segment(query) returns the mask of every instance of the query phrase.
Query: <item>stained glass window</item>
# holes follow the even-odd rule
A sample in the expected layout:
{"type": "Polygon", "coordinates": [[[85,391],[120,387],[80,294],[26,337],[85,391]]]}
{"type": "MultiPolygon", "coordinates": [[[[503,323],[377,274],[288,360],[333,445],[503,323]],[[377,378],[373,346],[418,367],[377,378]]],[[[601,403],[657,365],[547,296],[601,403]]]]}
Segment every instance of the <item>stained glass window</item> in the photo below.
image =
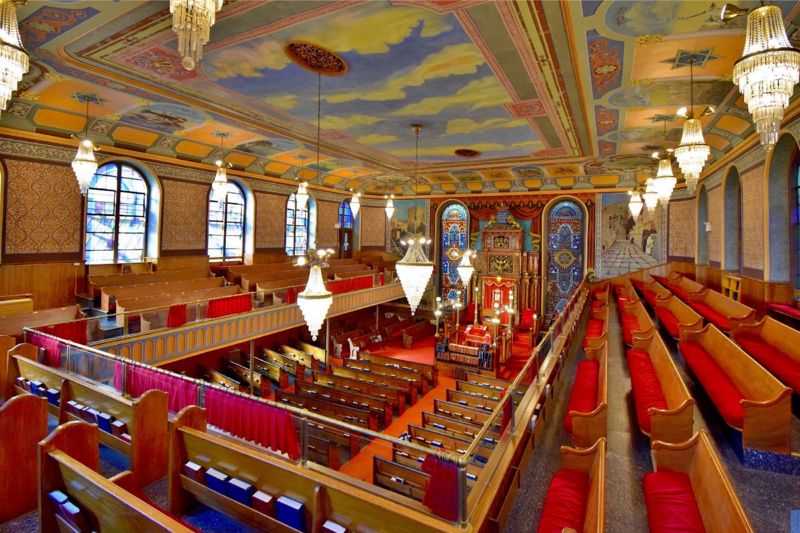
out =
{"type": "Polygon", "coordinates": [[[306,254],[310,246],[315,240],[313,220],[316,212],[316,205],[313,198],[309,197],[306,205],[302,209],[298,209],[294,193],[287,200],[286,219],[286,233],[285,246],[286,254],[290,256],[297,256],[306,254]]]}
{"type": "Polygon", "coordinates": [[[793,288],[800,291],[800,172],[798,172],[791,181],[792,194],[791,197],[791,204],[792,208],[790,214],[793,232],[792,230],[791,234],[792,254],[793,288]]]}
{"type": "MultiPolygon", "coordinates": [[[[456,297],[458,290],[465,289],[460,282],[457,268],[464,250],[468,248],[468,211],[462,204],[453,203],[446,206],[442,212],[440,229],[441,239],[440,255],[441,271],[441,295],[444,300],[456,297]]],[[[466,296],[462,292],[462,299],[466,296]]]]}
{"type": "Polygon", "coordinates": [[[553,204],[547,216],[547,253],[548,251],[546,298],[547,298],[546,317],[548,321],[553,319],[557,314],[562,312],[572,292],[583,279],[584,215],[582,207],[572,200],[562,200],[553,204]]]}
{"type": "Polygon", "coordinates": [[[342,229],[352,229],[353,225],[353,217],[351,208],[348,200],[345,200],[340,203],[338,213],[338,223],[342,229]]]}
{"type": "Polygon", "coordinates": [[[124,163],[115,162],[101,165],[91,180],[87,194],[85,262],[91,264],[130,263],[144,261],[147,230],[148,186],[146,179],[137,169],[124,163]]]}
{"type": "Polygon", "coordinates": [[[236,183],[229,181],[224,193],[212,194],[209,202],[208,253],[210,260],[234,261],[243,259],[245,200],[242,190],[236,183]]]}

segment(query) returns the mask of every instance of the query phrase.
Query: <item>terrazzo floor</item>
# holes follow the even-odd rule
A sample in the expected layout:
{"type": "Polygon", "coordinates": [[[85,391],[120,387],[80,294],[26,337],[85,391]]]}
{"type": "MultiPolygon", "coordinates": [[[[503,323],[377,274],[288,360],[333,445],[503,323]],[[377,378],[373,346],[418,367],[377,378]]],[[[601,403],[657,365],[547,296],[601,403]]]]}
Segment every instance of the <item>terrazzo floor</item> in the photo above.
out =
{"type": "MultiPolygon", "coordinates": [[[[649,439],[639,431],[636,420],[620,325],[616,305],[612,304],[609,326],[608,392],[609,396],[608,445],[606,460],[606,530],[613,533],[648,532],[646,509],[641,489],[641,477],[652,468],[649,439]]],[[[760,533],[790,532],[790,511],[800,508],[800,477],[747,468],[742,465],[724,430],[726,426],[699,386],[686,373],[684,363],[674,342],[662,331],[662,336],[696,402],[694,413],[695,429],[707,428],[716,444],[731,479],[756,531],[760,533]]],[[[572,347],[540,439],[537,443],[533,459],[521,478],[521,488],[503,531],[511,533],[537,531],[541,506],[551,478],[560,465],[559,446],[572,444],[562,425],[577,362],[585,358],[581,345],[585,323],[585,318],[572,347]]],[[[794,415],[792,433],[793,448],[800,448],[800,421],[794,415]]]]}

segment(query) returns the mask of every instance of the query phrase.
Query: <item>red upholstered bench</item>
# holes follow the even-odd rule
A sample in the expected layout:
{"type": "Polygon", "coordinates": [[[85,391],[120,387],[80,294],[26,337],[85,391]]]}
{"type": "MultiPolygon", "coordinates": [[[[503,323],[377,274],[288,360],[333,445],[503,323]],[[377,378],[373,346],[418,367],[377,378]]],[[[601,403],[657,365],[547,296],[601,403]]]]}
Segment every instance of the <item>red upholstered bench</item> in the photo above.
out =
{"type": "Polygon", "coordinates": [[[649,436],[651,428],[649,409],[653,408],[667,410],[667,403],[661,388],[661,385],[652,362],[648,353],[641,350],[632,349],[627,351],[627,358],[635,404],[637,420],[641,429],[649,436]]]}
{"type": "Polygon", "coordinates": [[[600,300],[592,300],[591,304],[591,308],[594,309],[599,309],[605,306],[605,302],[604,302],[600,300]]]}
{"type": "Polygon", "coordinates": [[[643,490],[647,511],[650,533],[705,533],[705,527],[694,494],[689,476],[683,473],[666,470],[646,473],[643,478],[643,490]]]}
{"type": "Polygon", "coordinates": [[[788,316],[796,320],[800,320],[800,308],[791,305],[773,302],[767,304],[768,310],[780,313],[788,316]]]}
{"type": "Polygon", "coordinates": [[[630,279],[632,284],[636,289],[640,291],[644,291],[644,288],[645,284],[643,280],[634,279],[630,279]]]}
{"type": "Polygon", "coordinates": [[[589,339],[596,339],[601,337],[603,333],[605,324],[603,320],[591,318],[589,321],[583,343],[584,348],[588,345],[589,339]]]}
{"type": "Polygon", "coordinates": [[[742,393],[708,353],[700,343],[692,342],[680,342],[679,348],[687,364],[701,383],[704,389],[726,422],[731,426],[741,430],[744,423],[744,410],[740,402],[745,398],[742,393]]]}
{"type": "Polygon", "coordinates": [[[676,339],[680,336],[679,321],[675,316],[668,308],[662,307],[656,307],[655,310],[656,315],[659,321],[665,328],[672,338],[676,339]]]}
{"type": "Polygon", "coordinates": [[[628,346],[632,345],[633,339],[633,332],[639,330],[640,326],[637,318],[633,315],[625,313],[621,313],[621,320],[623,332],[623,337],[624,343],[628,346]]]}
{"type": "Polygon", "coordinates": [[[583,527],[590,486],[590,479],[588,473],[580,470],[563,468],[558,470],[551,480],[543,505],[538,529],[538,533],[561,533],[564,528],[570,528],[576,531],[583,531],[583,527]]]}
{"type": "Polygon", "coordinates": [[[699,301],[689,301],[689,306],[720,329],[724,331],[730,331],[730,321],[723,315],[715,310],[706,303],[699,301]]]}
{"type": "Polygon", "coordinates": [[[770,344],[761,337],[757,335],[749,333],[739,334],[734,336],[735,341],[750,355],[765,367],[785,384],[790,387],[796,392],[800,391],[800,363],[789,355],[776,347],[770,344]]]}
{"type": "Polygon", "coordinates": [[[572,418],[569,411],[589,412],[593,410],[597,407],[597,396],[599,372],[599,363],[596,361],[585,360],[578,363],[577,369],[564,421],[564,427],[566,432],[571,435],[572,433],[572,418]]]}

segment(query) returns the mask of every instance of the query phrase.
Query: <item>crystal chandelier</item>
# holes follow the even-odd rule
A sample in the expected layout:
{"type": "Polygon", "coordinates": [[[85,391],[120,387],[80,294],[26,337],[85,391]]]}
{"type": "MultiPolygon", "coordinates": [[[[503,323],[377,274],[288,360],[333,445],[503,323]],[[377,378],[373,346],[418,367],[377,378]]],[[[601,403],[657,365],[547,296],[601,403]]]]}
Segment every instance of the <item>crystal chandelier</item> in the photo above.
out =
{"type": "Polygon", "coordinates": [[[684,124],[680,145],[675,149],[674,153],[685,179],[688,192],[694,194],[702,169],[710,155],[710,148],[705,142],[702,129],[702,125],[699,119],[694,118],[693,107],[693,68],[694,58],[689,58],[690,70],[690,105],[686,115],[687,119],[684,124]]]}
{"type": "Polygon", "coordinates": [[[85,100],[86,106],[84,132],[80,138],[77,152],[71,166],[78,182],[81,194],[86,194],[92,179],[98,167],[94,153],[96,149],[93,143],[88,137],[88,128],[89,116],[88,111],[91,97],[83,96],[85,100]]]}
{"type": "MultiPolygon", "coordinates": [[[[413,316],[431,277],[433,270],[433,265],[422,248],[423,244],[430,244],[431,240],[421,235],[407,240],[409,247],[404,257],[396,263],[396,270],[405,294],[410,306],[412,315],[413,316]]],[[[419,135],[423,125],[412,124],[412,130],[416,136],[415,167],[414,177],[417,181],[419,135]]],[[[387,215],[391,218],[389,207],[390,198],[387,204],[387,215]]],[[[392,204],[392,214],[394,209],[392,204]]]]}
{"type": "Polygon", "coordinates": [[[321,268],[328,266],[327,259],[335,252],[330,249],[325,250],[313,250],[309,251],[310,261],[303,256],[296,262],[300,266],[311,263],[308,280],[304,290],[297,295],[297,303],[306,322],[313,340],[317,339],[319,331],[327,315],[333,300],[332,293],[326,289],[321,268]]]}
{"type": "Polygon", "coordinates": [[[354,193],[350,201],[350,207],[352,215],[354,222],[360,210],[360,199],[361,193],[352,192],[354,193]]]}
{"type": "Polygon", "coordinates": [[[465,250],[460,263],[456,269],[465,289],[465,294],[466,296],[469,285],[470,281],[475,269],[469,260],[472,253],[470,250],[465,250]]]}
{"type": "MultiPolygon", "coordinates": [[[[212,183],[212,198],[218,201],[223,201],[226,193],[228,180],[227,179],[226,163],[221,158],[215,162],[216,167],[217,167],[214,179],[212,183]]],[[[223,132],[218,132],[218,131],[213,134],[220,138],[220,149],[222,152],[223,146],[223,139],[230,134],[223,132]]]]}
{"type": "Polygon", "coordinates": [[[296,209],[299,211],[305,209],[308,203],[309,195],[307,191],[307,183],[301,180],[295,193],[296,209]]]}
{"type": "Polygon", "coordinates": [[[386,195],[383,197],[387,200],[385,208],[385,211],[388,219],[392,219],[395,210],[394,203],[394,194],[387,196],[386,195]]]}
{"type": "Polygon", "coordinates": [[[656,188],[660,202],[665,206],[669,203],[672,193],[677,183],[677,180],[673,174],[672,165],[668,154],[664,157],[659,159],[658,169],[655,180],[656,188]]]}
{"type": "Polygon", "coordinates": [[[12,96],[23,76],[29,69],[29,58],[23,47],[19,32],[15,6],[13,0],[0,0],[0,109],[5,110],[12,96]]]}
{"type": "Polygon", "coordinates": [[[178,53],[183,57],[182,62],[183,67],[188,70],[193,70],[202,57],[202,47],[209,41],[211,28],[215,22],[216,12],[222,8],[224,0],[170,0],[170,11],[173,15],[172,28],[178,37],[178,53]]]}
{"type": "Polygon", "coordinates": [[[639,192],[634,190],[630,194],[630,199],[628,205],[631,214],[635,220],[638,218],[643,208],[643,203],[639,192]]]}
{"type": "Polygon", "coordinates": [[[659,196],[654,179],[650,177],[646,182],[645,191],[642,195],[644,203],[647,208],[650,215],[652,216],[654,213],[659,201],[659,196]]]}
{"type": "MultiPolygon", "coordinates": [[[[742,94],[752,116],[763,147],[769,152],[777,141],[782,119],[795,85],[800,77],[800,50],[791,46],[786,33],[780,7],[772,4],[753,9],[747,16],[746,37],[743,55],[734,65],[732,78],[742,94]]],[[[722,11],[721,18],[725,20],[746,12],[726,4],[722,11]],[[726,16],[726,12],[733,13],[726,16]]]]}

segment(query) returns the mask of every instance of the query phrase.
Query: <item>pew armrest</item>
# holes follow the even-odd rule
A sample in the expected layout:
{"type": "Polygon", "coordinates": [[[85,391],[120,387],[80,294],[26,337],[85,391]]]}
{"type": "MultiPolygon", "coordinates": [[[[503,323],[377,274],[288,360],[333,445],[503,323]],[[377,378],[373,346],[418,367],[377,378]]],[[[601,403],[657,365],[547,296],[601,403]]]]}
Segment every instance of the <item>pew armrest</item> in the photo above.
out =
{"type": "Polygon", "coordinates": [[[652,442],[658,441],[677,442],[682,442],[688,439],[692,436],[693,426],[693,410],[695,402],[690,396],[673,409],[668,409],[664,410],[656,408],[650,408],[648,411],[650,416],[651,426],[650,438],[652,442]]]}
{"type": "Polygon", "coordinates": [[[761,336],[761,332],[767,320],[767,315],[759,321],[743,321],[739,319],[730,319],[731,324],[730,331],[731,336],[735,338],[735,335],[747,333],[761,336]]]}
{"type": "Polygon", "coordinates": [[[740,404],[744,410],[744,422],[742,430],[743,440],[743,445],[747,448],[766,450],[781,453],[789,453],[790,449],[791,427],[792,414],[791,409],[791,389],[784,386],[774,398],[762,401],[749,400],[745,399],[741,400],[740,404]]]}

